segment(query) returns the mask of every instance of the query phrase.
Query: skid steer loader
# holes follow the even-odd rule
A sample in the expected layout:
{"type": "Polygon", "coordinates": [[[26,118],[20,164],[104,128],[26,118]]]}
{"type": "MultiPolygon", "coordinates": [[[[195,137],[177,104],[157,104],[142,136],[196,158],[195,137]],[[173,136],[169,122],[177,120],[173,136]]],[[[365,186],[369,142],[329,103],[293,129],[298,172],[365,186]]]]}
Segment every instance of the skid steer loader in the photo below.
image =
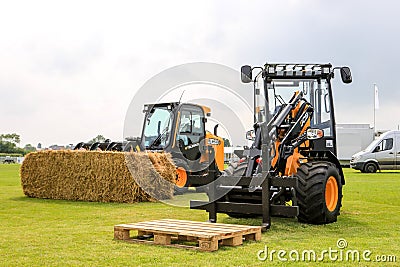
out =
{"type": "Polygon", "coordinates": [[[186,192],[189,186],[196,187],[207,184],[205,179],[210,175],[209,162],[212,162],[213,170],[218,176],[224,169],[224,143],[223,139],[217,135],[217,124],[214,128],[214,134],[206,130],[207,117],[211,116],[211,111],[208,107],[190,103],[170,102],[168,103],[146,104],[143,111],[145,114],[141,137],[127,142],[124,146],[124,151],[150,151],[155,152],[170,153],[176,166],[176,175],[175,194],[181,194],[186,192]]]}
{"type": "Polygon", "coordinates": [[[216,222],[218,213],[225,213],[233,217],[263,216],[263,229],[268,229],[271,224],[271,216],[297,217],[298,221],[313,224],[325,224],[335,222],[340,211],[342,198],[342,187],[345,183],[343,172],[337,157],[335,121],[331,82],[334,77],[335,71],[339,69],[343,83],[352,83],[352,77],[349,67],[334,67],[330,64],[266,64],[262,67],[251,67],[247,65],[241,68],[241,80],[245,83],[254,82],[254,129],[246,133],[246,137],[254,142],[233,172],[216,173],[214,164],[210,164],[208,181],[213,181],[208,191],[209,201],[191,201],[190,208],[206,210],[209,214],[209,221],[216,222]],[[255,76],[252,75],[255,70],[259,70],[255,76]]]}

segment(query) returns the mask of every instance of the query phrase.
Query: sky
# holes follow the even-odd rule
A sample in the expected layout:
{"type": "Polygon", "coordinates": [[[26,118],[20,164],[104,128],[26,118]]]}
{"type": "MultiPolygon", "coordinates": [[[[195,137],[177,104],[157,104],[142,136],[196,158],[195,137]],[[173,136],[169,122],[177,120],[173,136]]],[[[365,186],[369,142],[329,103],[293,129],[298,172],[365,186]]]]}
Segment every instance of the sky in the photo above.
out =
{"type": "Polygon", "coordinates": [[[0,117],[0,133],[17,133],[21,135],[21,146],[29,143],[35,146],[40,142],[45,146],[56,144],[61,145],[89,140],[100,134],[115,140],[122,140],[125,114],[135,93],[145,82],[158,73],[177,65],[193,62],[213,62],[239,70],[241,65],[261,66],[266,62],[329,62],[336,66],[350,66],[353,76],[353,84],[345,85],[338,79],[333,82],[336,119],[338,123],[367,123],[373,125],[374,101],[373,83],[378,85],[380,108],[376,112],[376,129],[397,129],[400,122],[398,78],[400,58],[400,17],[398,13],[400,6],[399,1],[325,1],[319,0],[257,1],[42,1],[15,1],[0,2],[0,106],[2,110],[0,117]]]}

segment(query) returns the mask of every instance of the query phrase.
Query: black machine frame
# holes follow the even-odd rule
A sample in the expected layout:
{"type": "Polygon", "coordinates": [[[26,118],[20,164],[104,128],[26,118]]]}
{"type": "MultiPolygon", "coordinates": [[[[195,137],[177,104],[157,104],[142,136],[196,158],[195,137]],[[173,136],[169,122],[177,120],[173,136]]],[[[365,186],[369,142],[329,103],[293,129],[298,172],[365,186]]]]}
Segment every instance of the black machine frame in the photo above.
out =
{"type": "MultiPolygon", "coordinates": [[[[298,178],[294,176],[281,177],[276,171],[271,171],[271,164],[272,142],[277,129],[282,123],[292,108],[290,105],[295,103],[296,99],[292,99],[294,103],[289,103],[278,115],[273,117],[266,111],[266,122],[255,122],[254,129],[256,136],[252,146],[247,153],[247,168],[244,176],[220,176],[215,170],[215,162],[210,162],[207,180],[203,178],[204,183],[211,183],[208,191],[209,201],[191,201],[189,206],[193,209],[199,209],[206,210],[209,214],[209,222],[217,222],[217,213],[257,215],[262,215],[262,225],[264,230],[269,229],[271,225],[271,216],[296,217],[299,213],[295,189],[298,183],[298,178]],[[284,195],[291,195],[292,205],[288,206],[283,202],[276,201],[284,195]],[[231,191],[224,197],[217,194],[221,187],[233,187],[231,191]],[[262,171],[254,172],[256,160],[262,158],[262,171]],[[237,194],[239,198],[244,196],[248,199],[234,199],[234,194],[242,190],[250,193],[246,195],[237,194]],[[251,189],[251,185],[258,185],[258,189],[251,189]]],[[[326,139],[310,140],[313,148],[308,155],[309,159],[329,161],[336,165],[342,178],[342,185],[345,181],[342,169],[336,155],[337,151],[336,140],[335,120],[331,81],[334,76],[334,71],[339,68],[343,83],[350,83],[352,79],[350,69],[345,67],[332,68],[331,64],[267,64],[261,67],[242,66],[242,82],[251,82],[255,83],[260,74],[264,82],[265,107],[269,110],[268,85],[272,80],[281,79],[291,80],[304,79],[326,80],[328,86],[332,128],[332,147],[326,147],[326,139]],[[253,80],[252,71],[255,69],[262,69],[253,80]]],[[[290,152],[304,141],[305,133],[287,146],[290,152]]],[[[312,107],[302,115],[307,116],[313,113],[312,107]]],[[[293,124],[292,129],[304,119],[300,118],[293,124]]],[[[254,95],[257,89],[254,85],[254,95]]]]}

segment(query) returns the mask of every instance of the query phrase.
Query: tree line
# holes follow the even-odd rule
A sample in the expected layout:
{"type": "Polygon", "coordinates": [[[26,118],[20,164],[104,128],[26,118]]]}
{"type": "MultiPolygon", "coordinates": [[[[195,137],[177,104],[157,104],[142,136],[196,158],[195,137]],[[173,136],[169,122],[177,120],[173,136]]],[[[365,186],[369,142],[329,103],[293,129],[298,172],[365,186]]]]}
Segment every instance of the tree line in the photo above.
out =
{"type": "Polygon", "coordinates": [[[36,150],[37,149],[30,144],[28,144],[23,148],[18,147],[19,144],[21,139],[20,140],[20,135],[15,133],[10,133],[12,134],[0,134],[0,154],[12,154],[25,155],[28,153],[36,150]]]}

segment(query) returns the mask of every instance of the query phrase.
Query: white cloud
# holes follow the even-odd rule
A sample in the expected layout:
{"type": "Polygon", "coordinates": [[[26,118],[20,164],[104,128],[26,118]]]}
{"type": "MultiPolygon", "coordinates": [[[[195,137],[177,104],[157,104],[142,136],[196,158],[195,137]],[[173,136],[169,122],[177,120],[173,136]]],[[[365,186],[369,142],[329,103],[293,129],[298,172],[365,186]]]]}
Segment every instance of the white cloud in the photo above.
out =
{"type": "Polygon", "coordinates": [[[136,90],[148,79],[166,68],[187,62],[200,61],[216,62],[236,68],[245,63],[260,65],[267,61],[329,61],[335,64],[352,66],[354,82],[351,86],[338,85],[335,90],[338,122],[372,122],[372,116],[367,115],[372,98],[369,89],[375,81],[379,85],[382,107],[377,116],[379,128],[391,129],[400,123],[396,116],[386,116],[393,113],[398,114],[397,101],[400,96],[395,75],[398,62],[399,30],[398,5],[396,1],[385,1],[384,6],[374,2],[356,1],[332,1],[283,1],[95,1],[8,1],[0,5],[0,80],[0,104],[7,115],[1,116],[0,132],[18,132],[22,137],[22,143],[66,144],[90,139],[99,133],[116,140],[122,138],[123,122],[127,107],[136,90]]]}

